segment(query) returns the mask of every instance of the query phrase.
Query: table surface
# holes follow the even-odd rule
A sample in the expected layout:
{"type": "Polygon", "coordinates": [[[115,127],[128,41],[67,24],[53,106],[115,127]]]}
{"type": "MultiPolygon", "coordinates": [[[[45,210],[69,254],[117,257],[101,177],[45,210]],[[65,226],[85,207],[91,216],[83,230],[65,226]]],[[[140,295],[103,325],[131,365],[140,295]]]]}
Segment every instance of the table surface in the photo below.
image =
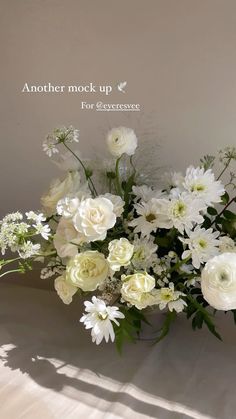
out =
{"type": "Polygon", "coordinates": [[[180,317],[168,337],[157,345],[153,346],[146,342],[125,345],[123,356],[118,355],[113,344],[95,345],[91,343],[90,335],[79,322],[81,314],[81,303],[77,300],[67,307],[62,303],[54,292],[12,285],[5,281],[0,284],[0,415],[1,419],[83,419],[148,418],[173,419],[202,418],[236,419],[236,399],[235,395],[236,373],[236,331],[230,313],[226,315],[222,314],[217,321],[224,341],[220,342],[205,330],[192,332],[190,325],[185,319],[180,317]]]}

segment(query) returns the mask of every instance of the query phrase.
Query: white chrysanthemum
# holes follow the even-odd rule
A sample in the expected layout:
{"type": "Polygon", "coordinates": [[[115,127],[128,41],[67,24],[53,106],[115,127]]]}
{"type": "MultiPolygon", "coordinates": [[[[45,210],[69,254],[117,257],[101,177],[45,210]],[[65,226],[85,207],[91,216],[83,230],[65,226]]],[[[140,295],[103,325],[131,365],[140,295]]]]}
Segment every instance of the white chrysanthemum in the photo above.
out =
{"type": "Polygon", "coordinates": [[[125,267],[129,265],[132,257],[133,255],[134,246],[130,243],[128,239],[124,238],[120,238],[118,241],[118,239],[114,240],[111,241],[108,246],[109,254],[107,259],[109,263],[112,270],[115,271],[119,271],[122,266],[125,267]]]}
{"type": "Polygon", "coordinates": [[[224,253],[217,256],[208,261],[202,272],[201,283],[202,292],[205,299],[210,305],[216,309],[225,311],[230,310],[236,310],[236,254],[232,253],[224,253]]]}
{"type": "Polygon", "coordinates": [[[61,275],[61,276],[55,279],[54,284],[55,289],[59,297],[60,297],[64,304],[69,304],[72,302],[72,298],[74,294],[78,291],[78,288],[73,285],[67,281],[66,282],[65,275],[61,275]]]}
{"type": "Polygon", "coordinates": [[[167,172],[163,174],[162,179],[163,182],[165,186],[164,185],[165,189],[167,189],[178,188],[183,189],[184,176],[183,175],[181,172],[167,172]]]}
{"type": "Polygon", "coordinates": [[[93,199],[89,198],[82,201],[73,219],[74,225],[77,231],[83,234],[86,238],[88,242],[99,240],[104,240],[107,234],[107,230],[115,226],[116,220],[116,216],[114,212],[114,208],[113,204],[109,199],[102,197],[98,197],[93,199]]]}
{"type": "Polygon", "coordinates": [[[168,205],[167,207],[168,202],[163,199],[158,199],[153,198],[149,202],[145,203],[144,202],[133,205],[139,216],[135,218],[130,222],[129,221],[129,226],[134,227],[134,233],[139,233],[140,232],[142,236],[149,236],[151,232],[156,232],[157,228],[163,228],[168,229],[172,227],[173,225],[172,221],[168,217],[167,213],[168,205]]]}
{"type": "Polygon", "coordinates": [[[71,283],[84,291],[93,291],[99,287],[103,283],[107,277],[109,272],[109,265],[103,254],[97,251],[86,251],[76,255],[71,259],[69,261],[66,267],[66,279],[71,283]]]}
{"type": "Polygon", "coordinates": [[[40,249],[40,244],[34,244],[30,241],[28,240],[19,248],[18,253],[19,251],[19,255],[22,259],[26,259],[31,257],[37,255],[40,249]]]}
{"type": "Polygon", "coordinates": [[[107,343],[111,339],[112,343],[115,339],[115,335],[112,323],[113,321],[118,327],[119,325],[118,319],[122,319],[125,317],[124,314],[119,311],[118,307],[112,306],[106,306],[104,301],[93,296],[92,298],[92,302],[86,301],[84,302],[86,314],[81,317],[80,322],[84,323],[86,329],[92,329],[91,331],[92,341],[99,345],[104,338],[107,343]]]}
{"type": "Polygon", "coordinates": [[[236,244],[234,240],[227,236],[223,236],[219,238],[219,249],[220,253],[224,253],[229,252],[236,253],[236,244]]]}
{"type": "Polygon", "coordinates": [[[81,245],[85,241],[85,237],[79,233],[74,227],[73,223],[70,219],[66,219],[62,217],[59,222],[57,228],[56,232],[54,236],[53,242],[58,255],[62,258],[70,257],[74,257],[78,252],[78,245],[81,245]]]}
{"type": "Polygon", "coordinates": [[[114,128],[110,130],[107,136],[107,142],[108,148],[111,154],[115,157],[119,158],[122,154],[126,154],[130,156],[134,154],[137,147],[137,138],[133,130],[129,128],[124,127],[120,127],[118,128],[114,128]]]}
{"type": "Polygon", "coordinates": [[[218,238],[220,233],[217,231],[213,232],[212,228],[206,230],[198,226],[192,231],[188,231],[188,238],[180,238],[181,241],[188,246],[188,250],[185,250],[182,255],[183,259],[191,257],[193,266],[197,269],[199,269],[201,264],[206,262],[214,256],[216,256],[219,252],[219,242],[218,238]]]}
{"type": "Polygon", "coordinates": [[[149,237],[143,237],[139,238],[138,235],[135,235],[133,243],[134,247],[133,257],[132,258],[132,264],[136,270],[141,270],[139,269],[145,270],[149,269],[153,264],[157,262],[157,256],[156,254],[158,247],[154,242],[154,238],[153,237],[147,238],[149,237]]]}
{"type": "Polygon", "coordinates": [[[203,223],[204,219],[200,212],[200,211],[204,209],[204,206],[200,200],[192,199],[194,198],[185,193],[179,194],[177,196],[173,196],[169,202],[166,201],[166,207],[168,208],[167,213],[169,218],[172,222],[174,227],[180,231],[183,235],[184,229],[192,229],[195,224],[199,224],[203,223]]]}
{"type": "Polygon", "coordinates": [[[201,199],[207,206],[221,201],[221,198],[225,191],[223,184],[219,181],[216,181],[214,174],[211,169],[204,171],[204,168],[196,167],[191,166],[186,170],[186,174],[183,185],[186,190],[195,197],[201,199]]]}
{"type": "Polygon", "coordinates": [[[113,212],[115,213],[116,217],[120,217],[122,214],[124,210],[124,207],[125,203],[123,199],[118,195],[110,194],[111,193],[107,193],[103,195],[100,195],[100,197],[103,197],[108,199],[112,202],[113,206],[113,212]]]}
{"type": "Polygon", "coordinates": [[[185,296],[185,294],[179,291],[175,291],[173,283],[169,283],[168,287],[164,287],[159,290],[157,290],[157,296],[156,296],[159,301],[159,308],[162,310],[166,308],[167,306],[170,311],[176,310],[174,311],[178,312],[181,312],[187,304],[182,298],[179,297],[184,296],[185,296]]]}
{"type": "Polygon", "coordinates": [[[51,185],[48,193],[41,198],[41,200],[45,213],[50,216],[56,213],[56,209],[58,201],[67,196],[77,196],[80,189],[80,182],[81,178],[79,172],[69,172],[63,181],[56,179],[51,185]]]}
{"type": "Polygon", "coordinates": [[[166,194],[160,190],[155,190],[149,186],[145,185],[140,185],[142,186],[134,186],[133,185],[132,190],[136,198],[136,200],[140,200],[139,199],[144,202],[148,202],[149,201],[153,198],[160,198],[164,196],[166,194]]]}

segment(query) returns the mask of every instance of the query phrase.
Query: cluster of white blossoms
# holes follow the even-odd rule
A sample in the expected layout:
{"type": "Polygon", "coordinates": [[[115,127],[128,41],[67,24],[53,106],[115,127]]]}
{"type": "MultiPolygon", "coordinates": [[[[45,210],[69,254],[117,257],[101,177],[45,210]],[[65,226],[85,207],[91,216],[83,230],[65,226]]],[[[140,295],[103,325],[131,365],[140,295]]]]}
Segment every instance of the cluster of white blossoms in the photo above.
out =
{"type": "Polygon", "coordinates": [[[0,247],[2,255],[5,255],[5,253],[8,249],[12,252],[18,252],[20,258],[25,259],[38,255],[41,247],[41,244],[34,241],[40,236],[45,240],[49,239],[51,232],[49,225],[46,222],[45,216],[41,213],[36,213],[31,211],[25,213],[25,221],[22,213],[18,212],[8,214],[0,221],[0,247]]]}
{"type": "MultiPolygon", "coordinates": [[[[97,345],[104,339],[113,341],[129,334],[130,328],[137,332],[143,315],[138,312],[151,307],[166,314],[168,322],[178,313],[185,312],[189,318],[195,313],[199,326],[204,320],[204,310],[208,302],[213,308],[223,310],[236,309],[236,216],[227,209],[236,198],[230,200],[220,179],[221,175],[216,178],[210,165],[212,158],[205,159],[209,166],[188,167],[185,174],[175,172],[164,175],[164,186],[154,187],[139,183],[134,158],[138,143],[135,132],[131,128],[120,127],[112,129],[108,134],[106,140],[111,159],[106,161],[104,172],[106,179],[104,185],[89,166],[88,161],[82,161],[80,153],[70,148],[79,141],[79,131],[72,127],[55,129],[45,140],[43,148],[49,157],[58,156],[56,163],[67,172],[63,179],[56,179],[42,198],[42,212],[29,211],[24,216],[18,212],[5,216],[0,224],[0,247],[3,255],[8,248],[22,259],[41,260],[47,262],[40,275],[44,279],[54,277],[55,290],[64,304],[70,304],[75,296],[92,293],[91,301],[85,301],[85,312],[80,320],[91,333],[92,339],[97,345]],[[66,151],[63,155],[59,148],[64,146],[66,151]],[[118,331],[124,327],[124,333],[118,331]]],[[[9,262],[1,262],[1,268],[9,262]]],[[[209,316],[205,322],[209,327],[209,316]]]]}

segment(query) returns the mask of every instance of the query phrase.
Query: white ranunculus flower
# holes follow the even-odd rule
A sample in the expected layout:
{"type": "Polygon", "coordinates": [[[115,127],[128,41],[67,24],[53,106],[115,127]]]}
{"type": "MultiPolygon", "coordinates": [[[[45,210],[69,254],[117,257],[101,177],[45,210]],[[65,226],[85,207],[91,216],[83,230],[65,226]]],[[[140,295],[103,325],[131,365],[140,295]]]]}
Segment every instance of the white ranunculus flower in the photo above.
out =
{"type": "Polygon", "coordinates": [[[236,309],[236,254],[232,253],[224,253],[214,257],[208,261],[204,268],[202,272],[201,281],[201,285],[203,296],[210,305],[216,309],[225,311],[229,310],[236,309]]]}
{"type": "Polygon", "coordinates": [[[76,195],[80,187],[80,180],[81,180],[79,172],[69,172],[63,181],[56,179],[51,185],[48,193],[41,198],[41,202],[43,206],[44,212],[49,216],[50,216],[56,213],[57,202],[66,196],[71,195],[76,195]]]}
{"type": "Polygon", "coordinates": [[[73,219],[74,226],[77,231],[85,235],[88,242],[99,240],[104,240],[107,234],[107,230],[111,228],[115,225],[116,221],[116,216],[114,212],[114,207],[112,203],[109,199],[102,197],[98,197],[93,199],[89,198],[82,201],[73,219]]]}
{"type": "Polygon", "coordinates": [[[108,247],[109,253],[108,259],[107,259],[113,271],[119,271],[122,266],[128,266],[130,263],[131,259],[133,255],[134,247],[129,241],[129,240],[125,238],[121,238],[118,240],[114,240],[110,242],[108,247]]]}
{"type": "Polygon", "coordinates": [[[123,275],[122,280],[121,295],[123,300],[134,306],[140,310],[152,305],[157,304],[156,297],[156,290],[154,289],[155,285],[155,278],[151,276],[145,272],[140,272],[127,276],[123,275]]]}
{"type": "Polygon", "coordinates": [[[72,302],[72,298],[75,293],[77,292],[78,288],[67,281],[66,280],[64,276],[65,275],[62,275],[55,279],[54,284],[55,290],[56,290],[58,295],[62,300],[64,303],[65,304],[69,304],[72,302]]]}
{"type": "Polygon", "coordinates": [[[133,130],[129,128],[123,127],[117,127],[119,128],[114,128],[108,132],[107,139],[107,143],[110,153],[115,157],[119,158],[122,154],[126,154],[130,156],[134,154],[137,147],[137,138],[133,130]]]}
{"type": "Polygon", "coordinates": [[[77,245],[79,245],[86,241],[84,236],[75,229],[73,224],[71,220],[66,219],[62,217],[59,222],[57,228],[53,241],[58,254],[60,258],[73,257],[78,253],[78,249],[77,245]]]}
{"type": "Polygon", "coordinates": [[[109,265],[103,254],[96,251],[86,251],[77,255],[68,262],[66,269],[66,278],[72,285],[76,286],[84,291],[94,291],[107,278],[109,271],[109,265]]]}
{"type": "Polygon", "coordinates": [[[125,203],[119,195],[109,194],[111,193],[107,193],[103,195],[100,196],[103,197],[104,197],[110,200],[113,204],[114,208],[113,209],[114,214],[115,212],[116,217],[120,217],[122,214],[124,210],[124,207],[125,203]]]}

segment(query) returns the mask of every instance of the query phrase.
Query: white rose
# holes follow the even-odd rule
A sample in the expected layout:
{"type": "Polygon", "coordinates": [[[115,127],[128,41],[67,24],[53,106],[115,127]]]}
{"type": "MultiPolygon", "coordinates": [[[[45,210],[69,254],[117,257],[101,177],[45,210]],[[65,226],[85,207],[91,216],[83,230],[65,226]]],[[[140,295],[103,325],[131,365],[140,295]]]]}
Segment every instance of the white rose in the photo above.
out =
{"type": "Polygon", "coordinates": [[[110,153],[114,156],[118,158],[123,154],[127,154],[127,155],[131,156],[134,154],[137,147],[137,138],[133,130],[129,128],[121,127],[117,128],[114,128],[108,132],[107,139],[107,143],[110,153]]]}
{"type": "Polygon", "coordinates": [[[76,197],[74,198],[72,198],[66,197],[57,202],[57,214],[62,216],[65,218],[72,218],[75,214],[80,204],[80,199],[76,197]]]}
{"type": "Polygon", "coordinates": [[[75,293],[77,292],[78,288],[74,286],[66,280],[64,276],[63,275],[55,279],[54,284],[55,290],[56,290],[58,295],[62,300],[64,304],[69,304],[72,302],[72,298],[75,293]]]}
{"type": "Polygon", "coordinates": [[[73,257],[78,253],[78,249],[77,245],[81,244],[85,241],[85,237],[76,230],[71,220],[66,220],[68,219],[61,218],[58,224],[56,232],[53,241],[58,254],[60,258],[73,257]]]}
{"type": "Polygon", "coordinates": [[[155,278],[151,276],[145,272],[140,272],[127,276],[123,275],[122,278],[123,283],[121,289],[122,299],[132,305],[133,305],[140,310],[145,308],[151,305],[157,304],[155,295],[157,290],[154,289],[155,285],[155,278]]]}
{"type": "Polygon", "coordinates": [[[124,207],[125,203],[119,195],[115,195],[108,193],[105,194],[100,196],[107,198],[112,202],[114,208],[113,209],[114,214],[115,212],[116,217],[120,217],[122,214],[124,210],[124,207]]]}
{"type": "Polygon", "coordinates": [[[210,305],[216,309],[225,311],[229,310],[236,309],[236,253],[223,253],[223,254],[216,256],[208,261],[204,268],[202,272],[201,281],[201,285],[203,296],[210,305]]]}
{"type": "Polygon", "coordinates": [[[86,251],[77,255],[68,262],[66,269],[66,278],[69,282],[78,287],[84,291],[93,291],[107,278],[109,270],[109,266],[103,254],[96,251],[86,251]]]}
{"type": "Polygon", "coordinates": [[[118,240],[114,240],[110,242],[108,247],[109,253],[108,259],[107,259],[113,271],[119,271],[122,265],[123,266],[128,266],[133,255],[134,247],[126,238],[122,238],[118,240]]]}
{"type": "Polygon", "coordinates": [[[73,219],[74,225],[77,231],[85,235],[88,242],[93,241],[100,240],[104,240],[107,234],[107,230],[111,228],[115,225],[116,221],[116,216],[113,210],[114,208],[112,203],[109,199],[102,197],[98,197],[93,199],[89,198],[82,201],[73,219]]]}
{"type": "Polygon", "coordinates": [[[56,209],[58,201],[63,198],[67,195],[74,194],[79,191],[80,185],[80,176],[79,172],[69,172],[66,177],[63,181],[56,179],[51,185],[48,193],[41,198],[41,202],[43,206],[44,212],[49,216],[50,216],[56,213],[56,209]]]}

